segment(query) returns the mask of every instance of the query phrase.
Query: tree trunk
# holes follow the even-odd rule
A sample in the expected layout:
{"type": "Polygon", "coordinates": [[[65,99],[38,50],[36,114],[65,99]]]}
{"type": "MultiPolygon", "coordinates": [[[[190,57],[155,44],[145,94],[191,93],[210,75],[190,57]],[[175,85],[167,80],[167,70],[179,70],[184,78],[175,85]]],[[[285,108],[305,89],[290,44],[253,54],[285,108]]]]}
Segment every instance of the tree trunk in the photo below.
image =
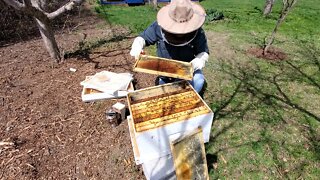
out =
{"type": "Polygon", "coordinates": [[[51,27],[50,26],[49,20],[43,19],[40,20],[40,19],[35,18],[37,25],[43,40],[46,48],[50,55],[56,62],[60,62],[61,59],[60,52],[55,39],[54,34],[51,27]]]}
{"type": "Polygon", "coordinates": [[[65,12],[70,10],[77,6],[81,5],[81,3],[85,0],[70,0],[67,2],[62,6],[56,10],[50,13],[46,12],[48,6],[51,1],[47,0],[1,0],[3,1],[10,6],[11,6],[16,9],[22,11],[28,15],[32,16],[35,20],[43,40],[46,48],[50,55],[56,62],[60,62],[61,58],[60,52],[58,47],[50,24],[50,20],[56,18],[65,12]]]}
{"type": "Polygon", "coordinates": [[[286,11],[285,13],[281,13],[281,14],[272,33],[268,41],[263,50],[263,55],[267,55],[266,54],[269,48],[273,43],[275,38],[275,36],[280,25],[284,20],[287,15],[286,11]]]}
{"type": "Polygon", "coordinates": [[[266,16],[267,16],[271,13],[273,5],[275,1],[276,0],[266,0],[266,3],[264,9],[263,15],[266,16]]]}

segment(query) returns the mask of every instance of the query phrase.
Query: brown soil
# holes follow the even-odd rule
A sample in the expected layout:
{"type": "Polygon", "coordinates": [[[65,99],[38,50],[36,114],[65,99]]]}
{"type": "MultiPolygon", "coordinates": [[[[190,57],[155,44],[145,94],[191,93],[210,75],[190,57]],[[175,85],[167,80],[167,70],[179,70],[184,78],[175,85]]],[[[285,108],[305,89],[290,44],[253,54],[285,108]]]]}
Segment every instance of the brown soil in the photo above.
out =
{"type": "Polygon", "coordinates": [[[269,60],[285,60],[287,57],[287,55],[279,49],[271,47],[266,54],[263,54],[263,49],[261,48],[252,48],[247,51],[250,54],[255,56],[255,57],[264,59],[269,60]]]}
{"type": "MultiPolygon", "coordinates": [[[[129,48],[133,38],[127,38],[118,42],[112,42],[83,56],[66,59],[64,63],[58,64],[53,63],[43,46],[42,39],[38,37],[31,40],[6,45],[0,48],[0,143],[8,142],[13,144],[0,144],[0,179],[144,179],[141,167],[135,166],[127,121],[114,128],[106,121],[105,111],[118,101],[125,103],[127,99],[107,100],[91,103],[84,103],[81,99],[82,87],[79,83],[84,80],[86,76],[91,75],[103,70],[115,72],[129,72],[134,74],[136,90],[154,85],[155,76],[142,73],[136,73],[132,72],[133,60],[129,55],[129,48]],[[76,68],[77,72],[71,72],[68,68],[76,68]]],[[[121,33],[127,31],[108,26],[101,20],[93,16],[86,15],[81,17],[76,17],[75,23],[56,33],[56,38],[63,51],[73,51],[81,40],[83,33],[87,35],[86,40],[90,41],[99,38],[114,37],[116,33],[121,33]],[[96,27],[105,27],[100,29],[96,27]]]]}

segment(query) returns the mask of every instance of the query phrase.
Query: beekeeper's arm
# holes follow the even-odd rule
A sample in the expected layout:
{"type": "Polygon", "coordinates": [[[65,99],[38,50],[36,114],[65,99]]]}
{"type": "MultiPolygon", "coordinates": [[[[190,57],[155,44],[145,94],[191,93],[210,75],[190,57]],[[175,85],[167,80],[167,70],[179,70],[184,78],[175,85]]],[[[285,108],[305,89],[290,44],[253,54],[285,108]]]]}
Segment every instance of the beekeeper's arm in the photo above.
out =
{"type": "Polygon", "coordinates": [[[209,54],[205,52],[202,52],[198,54],[191,62],[192,66],[194,70],[195,71],[200,69],[200,70],[204,68],[205,64],[208,60],[209,58],[209,54]]]}
{"type": "Polygon", "coordinates": [[[159,29],[160,28],[156,21],[154,22],[145,30],[134,40],[131,48],[130,55],[135,57],[136,58],[139,56],[145,46],[153,45],[158,41],[159,37],[158,33],[156,32],[160,32],[159,29]]]}
{"type": "Polygon", "coordinates": [[[204,30],[201,28],[200,28],[196,37],[195,38],[195,42],[194,46],[195,50],[195,57],[191,62],[192,65],[194,70],[195,71],[199,69],[201,69],[200,70],[204,68],[206,62],[208,61],[209,57],[209,51],[207,43],[207,39],[204,30]]]}
{"type": "Polygon", "coordinates": [[[130,55],[136,58],[134,59],[137,59],[140,54],[145,46],[145,40],[141,37],[139,36],[135,38],[131,47],[130,55]]]}

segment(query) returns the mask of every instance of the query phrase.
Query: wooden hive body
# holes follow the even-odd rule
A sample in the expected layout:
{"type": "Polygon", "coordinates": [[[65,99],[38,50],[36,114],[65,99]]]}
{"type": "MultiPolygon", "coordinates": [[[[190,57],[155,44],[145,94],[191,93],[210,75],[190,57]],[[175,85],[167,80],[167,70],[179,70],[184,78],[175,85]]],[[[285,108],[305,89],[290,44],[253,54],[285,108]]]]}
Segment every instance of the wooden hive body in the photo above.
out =
{"type": "Polygon", "coordinates": [[[169,136],[175,134],[196,129],[197,127],[201,127],[203,130],[203,134],[204,142],[208,142],[213,118],[213,113],[211,110],[187,81],[181,81],[173,83],[157,86],[136,91],[128,94],[128,101],[131,117],[128,121],[132,143],[134,147],[136,163],[140,164],[147,161],[165,156],[171,153],[170,149],[169,136]]]}

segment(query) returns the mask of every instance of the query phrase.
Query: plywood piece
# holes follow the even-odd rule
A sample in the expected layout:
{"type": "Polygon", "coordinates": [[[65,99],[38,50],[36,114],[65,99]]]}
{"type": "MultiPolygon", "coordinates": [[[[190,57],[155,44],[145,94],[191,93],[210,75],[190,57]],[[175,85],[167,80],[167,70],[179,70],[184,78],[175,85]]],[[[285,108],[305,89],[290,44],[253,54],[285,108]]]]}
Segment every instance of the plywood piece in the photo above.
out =
{"type": "Polygon", "coordinates": [[[127,118],[129,130],[131,141],[133,149],[135,160],[138,165],[139,163],[140,155],[137,142],[136,141],[135,133],[134,132],[133,121],[131,117],[129,115],[127,118]]]}
{"type": "Polygon", "coordinates": [[[206,105],[203,101],[198,94],[191,86],[187,81],[183,81],[174,83],[158,86],[152,88],[148,88],[142,91],[136,91],[128,94],[129,109],[134,123],[135,129],[138,132],[140,132],[160,127],[162,126],[180,121],[186,120],[199,115],[210,113],[211,111],[206,105]]]}
{"type": "Polygon", "coordinates": [[[84,88],[84,93],[85,95],[90,94],[103,93],[103,92],[93,89],[89,88],[84,88]]]}
{"type": "Polygon", "coordinates": [[[202,180],[209,180],[205,151],[204,142],[201,128],[197,128],[196,130],[180,137],[178,139],[174,140],[170,143],[174,164],[177,180],[195,180],[193,179],[202,180]]]}
{"type": "Polygon", "coordinates": [[[153,74],[166,76],[169,77],[178,78],[188,80],[192,80],[193,76],[193,69],[191,63],[169,59],[152,56],[146,55],[140,55],[139,60],[138,58],[136,62],[134,65],[133,70],[135,71],[153,74]]]}

